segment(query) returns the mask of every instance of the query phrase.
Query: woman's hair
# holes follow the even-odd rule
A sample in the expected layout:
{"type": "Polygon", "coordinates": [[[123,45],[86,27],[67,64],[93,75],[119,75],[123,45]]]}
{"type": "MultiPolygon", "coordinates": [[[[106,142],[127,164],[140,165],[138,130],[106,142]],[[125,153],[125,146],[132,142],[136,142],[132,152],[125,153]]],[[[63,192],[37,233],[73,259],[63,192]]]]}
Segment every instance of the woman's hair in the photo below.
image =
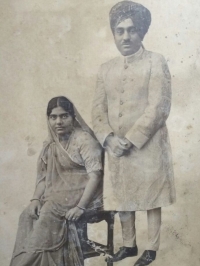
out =
{"type": "Polygon", "coordinates": [[[47,116],[49,117],[53,109],[57,107],[61,107],[67,112],[74,118],[75,116],[73,105],[67,98],[63,96],[58,96],[60,97],[55,97],[50,100],[47,107],[47,116]]]}

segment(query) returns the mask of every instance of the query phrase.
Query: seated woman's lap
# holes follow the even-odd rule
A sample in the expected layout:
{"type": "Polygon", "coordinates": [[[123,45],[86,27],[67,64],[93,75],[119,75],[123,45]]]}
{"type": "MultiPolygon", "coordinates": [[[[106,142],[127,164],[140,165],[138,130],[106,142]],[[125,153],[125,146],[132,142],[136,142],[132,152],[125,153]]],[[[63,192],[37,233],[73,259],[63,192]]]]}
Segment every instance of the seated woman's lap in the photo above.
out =
{"type": "Polygon", "coordinates": [[[46,201],[42,207],[38,220],[33,220],[29,213],[27,208],[20,217],[20,223],[22,224],[26,223],[25,227],[31,229],[30,232],[27,248],[30,251],[53,250],[61,246],[65,241],[66,233],[66,229],[67,229],[65,216],[56,209],[52,201],[46,201]]]}

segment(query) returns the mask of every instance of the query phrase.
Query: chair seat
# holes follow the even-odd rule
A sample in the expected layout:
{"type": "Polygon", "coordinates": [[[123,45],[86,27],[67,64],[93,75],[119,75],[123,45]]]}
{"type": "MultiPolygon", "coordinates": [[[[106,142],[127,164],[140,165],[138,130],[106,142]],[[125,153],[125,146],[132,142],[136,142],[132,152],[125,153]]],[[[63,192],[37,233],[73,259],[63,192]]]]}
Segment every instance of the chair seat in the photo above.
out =
{"type": "Polygon", "coordinates": [[[103,221],[103,220],[108,221],[112,219],[112,215],[114,218],[115,212],[113,211],[104,211],[96,209],[97,210],[91,210],[87,211],[81,216],[81,220],[82,222],[93,223],[97,223],[103,221]]]}

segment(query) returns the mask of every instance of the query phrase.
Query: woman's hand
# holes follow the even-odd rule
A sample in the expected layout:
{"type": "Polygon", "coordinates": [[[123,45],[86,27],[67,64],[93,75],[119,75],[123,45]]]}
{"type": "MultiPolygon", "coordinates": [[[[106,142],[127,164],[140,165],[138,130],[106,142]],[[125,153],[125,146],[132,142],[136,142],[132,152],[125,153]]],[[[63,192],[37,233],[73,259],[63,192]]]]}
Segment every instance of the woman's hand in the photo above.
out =
{"type": "Polygon", "coordinates": [[[77,221],[84,212],[84,210],[77,208],[79,207],[75,207],[71,209],[66,213],[65,218],[70,221],[77,221]]]}
{"type": "Polygon", "coordinates": [[[30,203],[29,208],[30,216],[34,219],[38,219],[39,217],[40,212],[41,208],[41,204],[39,200],[34,200],[30,203]]]}

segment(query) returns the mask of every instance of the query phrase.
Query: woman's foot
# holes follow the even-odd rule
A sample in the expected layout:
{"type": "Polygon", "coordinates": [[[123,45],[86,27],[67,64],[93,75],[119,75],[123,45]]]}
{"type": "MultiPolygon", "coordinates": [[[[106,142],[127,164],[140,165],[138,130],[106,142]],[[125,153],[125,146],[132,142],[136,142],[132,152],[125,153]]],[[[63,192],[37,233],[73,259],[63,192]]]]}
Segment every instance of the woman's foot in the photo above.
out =
{"type": "Polygon", "coordinates": [[[156,258],[156,251],[149,250],[145,250],[143,254],[141,256],[136,262],[134,265],[135,266],[144,266],[148,265],[153,262],[156,258]]]}
{"type": "Polygon", "coordinates": [[[138,252],[138,250],[137,246],[133,247],[128,247],[122,246],[124,247],[120,247],[119,251],[112,256],[112,258],[110,257],[106,258],[106,262],[116,262],[121,260],[127,257],[130,257],[137,256],[138,252]]]}

